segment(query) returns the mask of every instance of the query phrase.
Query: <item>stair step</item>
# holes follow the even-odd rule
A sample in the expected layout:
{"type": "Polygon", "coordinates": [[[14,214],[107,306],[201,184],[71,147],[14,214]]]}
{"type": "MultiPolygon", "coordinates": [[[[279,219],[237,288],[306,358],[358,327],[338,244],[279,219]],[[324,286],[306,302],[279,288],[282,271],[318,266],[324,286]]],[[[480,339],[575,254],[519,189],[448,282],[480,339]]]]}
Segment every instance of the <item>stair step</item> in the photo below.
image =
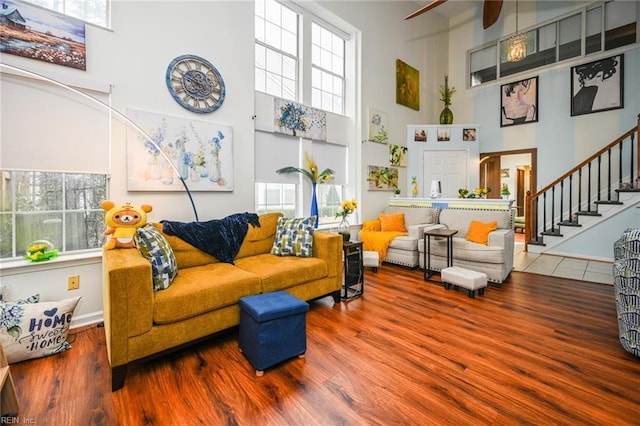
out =
{"type": "Polygon", "coordinates": [[[603,215],[595,211],[578,211],[577,213],[578,215],[589,216],[601,216],[603,215]]]}
{"type": "Polygon", "coordinates": [[[558,226],[562,225],[563,226],[579,227],[583,226],[576,221],[562,221],[557,224],[558,226]]]}
{"type": "Polygon", "coordinates": [[[603,205],[622,205],[623,203],[619,201],[612,201],[614,200],[608,201],[603,200],[601,201],[595,201],[594,204],[603,205]]]}
{"type": "Polygon", "coordinates": [[[640,192],[640,189],[617,189],[614,191],[619,192],[623,192],[627,193],[627,192],[631,193],[636,192],[640,192]]]}
{"type": "Polygon", "coordinates": [[[562,237],[563,236],[560,232],[559,228],[558,230],[552,231],[545,231],[541,232],[541,235],[554,236],[562,237]]]}

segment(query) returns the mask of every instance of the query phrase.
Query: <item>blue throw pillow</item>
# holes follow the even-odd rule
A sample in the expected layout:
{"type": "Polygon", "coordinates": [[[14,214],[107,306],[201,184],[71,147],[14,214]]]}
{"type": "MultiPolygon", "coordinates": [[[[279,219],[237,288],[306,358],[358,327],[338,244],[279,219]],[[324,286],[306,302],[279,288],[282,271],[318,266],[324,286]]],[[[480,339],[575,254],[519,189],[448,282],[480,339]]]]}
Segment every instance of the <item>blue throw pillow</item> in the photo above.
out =
{"type": "Polygon", "coordinates": [[[152,267],[153,285],[154,291],[162,290],[168,288],[178,272],[177,262],[173,251],[170,245],[164,236],[150,223],[141,228],[138,228],[134,238],[137,248],[141,255],[150,261],[152,267]]]}
{"type": "Polygon", "coordinates": [[[314,227],[317,217],[313,216],[301,218],[289,218],[279,217],[274,243],[270,254],[282,256],[313,257],[313,237],[314,227]]]}

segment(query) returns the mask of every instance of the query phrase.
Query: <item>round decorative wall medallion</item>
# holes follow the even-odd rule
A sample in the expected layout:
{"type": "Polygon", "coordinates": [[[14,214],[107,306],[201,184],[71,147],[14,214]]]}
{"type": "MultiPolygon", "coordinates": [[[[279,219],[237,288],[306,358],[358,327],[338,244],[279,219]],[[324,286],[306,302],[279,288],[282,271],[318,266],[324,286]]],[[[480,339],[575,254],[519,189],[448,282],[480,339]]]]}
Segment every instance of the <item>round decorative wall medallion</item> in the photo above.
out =
{"type": "Polygon", "coordinates": [[[216,68],[206,60],[194,55],[183,55],[174,59],[169,65],[166,74],[166,84],[171,94],[180,105],[193,112],[202,113],[212,112],[218,109],[224,101],[226,89],[222,77],[216,68]]]}

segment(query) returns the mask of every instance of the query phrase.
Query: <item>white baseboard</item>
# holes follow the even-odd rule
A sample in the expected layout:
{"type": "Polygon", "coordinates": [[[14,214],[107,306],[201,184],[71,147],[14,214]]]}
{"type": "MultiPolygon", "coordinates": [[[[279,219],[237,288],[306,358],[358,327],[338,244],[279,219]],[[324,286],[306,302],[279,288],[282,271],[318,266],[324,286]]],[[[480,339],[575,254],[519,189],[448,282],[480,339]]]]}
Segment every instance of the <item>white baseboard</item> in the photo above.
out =
{"type": "Polygon", "coordinates": [[[73,317],[71,322],[70,329],[82,327],[93,324],[98,323],[103,321],[103,311],[97,311],[90,313],[73,317]]]}

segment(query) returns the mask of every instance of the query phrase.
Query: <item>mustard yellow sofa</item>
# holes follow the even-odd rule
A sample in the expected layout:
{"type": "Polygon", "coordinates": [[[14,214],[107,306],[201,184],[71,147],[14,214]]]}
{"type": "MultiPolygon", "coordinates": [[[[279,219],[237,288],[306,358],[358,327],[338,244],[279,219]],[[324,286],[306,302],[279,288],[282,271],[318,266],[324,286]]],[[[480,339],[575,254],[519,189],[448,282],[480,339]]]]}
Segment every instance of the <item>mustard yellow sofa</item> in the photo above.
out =
{"type": "MultiPolygon", "coordinates": [[[[259,216],[261,227],[250,226],[234,264],[224,263],[174,236],[163,234],[173,249],[178,266],[177,276],[166,290],[153,291],[151,264],[135,249],[103,249],[103,294],[104,324],[108,357],[112,371],[112,391],[120,389],[124,384],[128,364],[149,359],[238,325],[240,317],[239,299],[245,296],[283,290],[304,300],[310,300],[331,294],[338,303],[342,284],[342,236],[315,230],[313,237],[313,257],[278,256],[270,254],[275,237],[280,212],[259,216]]],[[[153,225],[162,231],[162,224],[153,225]]]]}

